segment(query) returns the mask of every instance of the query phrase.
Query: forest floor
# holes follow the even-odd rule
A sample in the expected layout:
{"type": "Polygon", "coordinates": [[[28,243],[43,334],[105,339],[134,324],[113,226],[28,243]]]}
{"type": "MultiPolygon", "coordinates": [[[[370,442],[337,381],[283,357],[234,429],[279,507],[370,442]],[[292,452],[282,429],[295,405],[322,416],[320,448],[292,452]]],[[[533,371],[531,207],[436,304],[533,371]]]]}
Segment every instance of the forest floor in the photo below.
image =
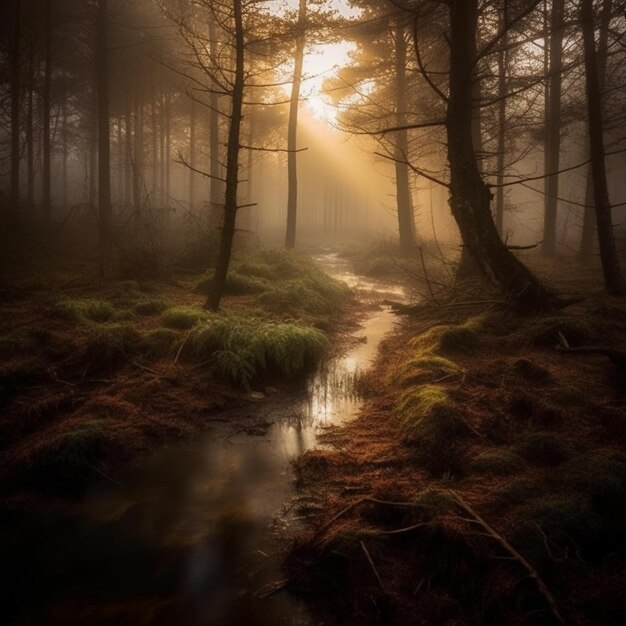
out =
{"type": "Polygon", "coordinates": [[[453,299],[428,300],[405,311],[397,331],[385,341],[374,366],[359,383],[367,400],[356,419],[329,431],[322,437],[324,447],[306,452],[294,465],[309,529],[294,547],[288,562],[289,588],[319,608],[322,621],[328,614],[343,624],[623,624],[626,619],[626,371],[601,354],[565,353],[563,340],[571,347],[594,346],[626,347],[626,303],[602,294],[600,273],[566,260],[549,263],[528,258],[535,271],[559,292],[585,298],[573,306],[536,317],[523,317],[484,294],[458,292],[453,299]]]}
{"type": "Polygon", "coordinates": [[[307,256],[267,250],[238,259],[230,276],[221,314],[211,314],[202,307],[211,276],[186,271],[166,280],[100,282],[71,271],[44,280],[22,275],[3,282],[0,327],[0,473],[2,517],[5,522],[36,508],[55,509],[77,499],[96,482],[121,480],[130,466],[164,445],[190,439],[208,430],[264,431],[270,424],[259,423],[258,402],[272,402],[280,412],[281,399],[301,393],[305,376],[357,315],[358,305],[345,286],[325,276],[307,256]],[[221,417],[228,409],[229,421],[221,417]]]}

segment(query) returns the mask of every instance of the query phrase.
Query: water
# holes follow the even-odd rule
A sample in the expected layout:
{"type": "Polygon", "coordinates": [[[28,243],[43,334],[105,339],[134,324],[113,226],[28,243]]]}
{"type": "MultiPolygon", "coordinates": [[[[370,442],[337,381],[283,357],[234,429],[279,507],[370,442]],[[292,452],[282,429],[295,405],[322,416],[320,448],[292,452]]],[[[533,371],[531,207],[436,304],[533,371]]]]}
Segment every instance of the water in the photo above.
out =
{"type": "MultiPolygon", "coordinates": [[[[305,400],[270,396],[253,405],[250,411],[258,418],[257,432],[217,437],[157,454],[122,486],[102,485],[87,497],[76,514],[35,521],[22,529],[29,547],[18,545],[26,562],[15,573],[13,603],[21,605],[19,624],[122,624],[292,625],[313,623],[305,607],[287,593],[278,593],[265,600],[257,597],[283,576],[280,565],[289,544],[288,538],[299,529],[300,520],[287,503],[295,496],[290,461],[315,445],[320,430],[350,418],[361,404],[353,386],[359,371],[366,369],[376,354],[381,340],[393,327],[394,316],[389,306],[376,304],[405,296],[400,287],[356,276],[340,258],[330,254],[316,258],[328,273],[348,283],[361,299],[374,305],[348,342],[350,349],[321,366],[308,384],[305,400]]],[[[219,418],[235,420],[237,411],[225,412],[219,418]]]]}

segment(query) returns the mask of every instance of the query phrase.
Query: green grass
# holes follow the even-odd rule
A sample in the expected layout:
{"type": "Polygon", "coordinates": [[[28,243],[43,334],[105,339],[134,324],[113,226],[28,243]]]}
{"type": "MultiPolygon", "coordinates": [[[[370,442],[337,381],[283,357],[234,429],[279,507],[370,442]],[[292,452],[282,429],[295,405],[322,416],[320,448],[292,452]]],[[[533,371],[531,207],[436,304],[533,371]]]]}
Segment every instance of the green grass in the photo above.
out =
{"type": "Polygon", "coordinates": [[[132,311],[138,315],[147,316],[158,315],[170,307],[170,302],[164,298],[155,297],[153,298],[143,298],[136,302],[132,307],[132,311]]]}
{"type": "Polygon", "coordinates": [[[108,322],[116,318],[118,311],[110,302],[103,300],[88,298],[83,299],[65,299],[57,302],[54,309],[59,316],[75,323],[85,323],[94,322],[99,323],[108,322]]]}
{"type": "Polygon", "coordinates": [[[408,384],[414,384],[431,381],[461,371],[459,367],[452,361],[440,356],[427,353],[410,359],[397,368],[393,372],[393,379],[395,383],[404,386],[408,384]]]}
{"type": "Polygon", "coordinates": [[[144,334],[142,342],[142,351],[150,356],[157,357],[164,357],[173,352],[175,347],[180,343],[181,339],[180,333],[174,330],[167,328],[159,328],[150,331],[144,334]]]}
{"type": "Polygon", "coordinates": [[[485,319],[481,316],[478,316],[470,318],[462,324],[446,328],[441,334],[439,340],[439,351],[443,354],[449,354],[470,353],[476,351],[480,345],[480,341],[479,332],[483,325],[485,319]]]}
{"type": "Polygon", "coordinates": [[[177,306],[165,310],[161,315],[161,324],[167,328],[177,330],[187,330],[192,328],[203,321],[207,319],[208,313],[200,308],[191,306],[177,306]]]}
{"type": "Polygon", "coordinates": [[[141,349],[142,343],[142,335],[132,326],[127,324],[114,323],[110,324],[102,324],[91,327],[87,330],[81,359],[93,369],[100,371],[110,371],[120,366],[141,349]]]}
{"type": "Polygon", "coordinates": [[[328,346],[326,336],[317,329],[299,324],[273,321],[252,317],[230,315],[214,315],[195,330],[189,340],[187,353],[193,358],[201,360],[211,359],[214,363],[232,382],[249,389],[252,382],[265,373],[272,372],[286,378],[299,376],[321,358],[328,346]]]}

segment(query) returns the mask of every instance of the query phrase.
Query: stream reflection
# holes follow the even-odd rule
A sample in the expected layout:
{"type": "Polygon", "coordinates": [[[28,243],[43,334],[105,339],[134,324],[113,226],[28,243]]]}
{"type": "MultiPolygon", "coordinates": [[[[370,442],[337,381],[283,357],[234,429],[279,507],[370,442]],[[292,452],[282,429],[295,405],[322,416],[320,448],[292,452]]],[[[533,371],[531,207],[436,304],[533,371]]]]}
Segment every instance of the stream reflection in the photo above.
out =
{"type": "MultiPolygon", "coordinates": [[[[243,432],[224,438],[213,438],[192,447],[181,447],[161,452],[149,461],[123,486],[102,485],[88,496],[80,512],[61,522],[44,520],[31,529],[24,529],[32,564],[17,601],[33,610],[16,624],[144,624],[295,625],[312,623],[303,606],[287,594],[276,594],[266,600],[258,599],[256,591],[282,577],[280,565],[289,542],[284,539],[299,528],[297,516],[284,505],[294,496],[290,461],[316,445],[319,429],[347,420],[361,404],[355,389],[356,376],[372,361],[384,336],[392,329],[394,316],[388,306],[380,306],[368,314],[355,334],[355,344],[344,354],[323,364],[309,382],[305,402],[289,399],[260,402],[252,407],[260,423],[272,424],[253,436],[243,432]]],[[[325,255],[317,259],[328,273],[348,283],[360,296],[375,302],[403,297],[402,288],[355,276],[337,255],[325,255]]]]}

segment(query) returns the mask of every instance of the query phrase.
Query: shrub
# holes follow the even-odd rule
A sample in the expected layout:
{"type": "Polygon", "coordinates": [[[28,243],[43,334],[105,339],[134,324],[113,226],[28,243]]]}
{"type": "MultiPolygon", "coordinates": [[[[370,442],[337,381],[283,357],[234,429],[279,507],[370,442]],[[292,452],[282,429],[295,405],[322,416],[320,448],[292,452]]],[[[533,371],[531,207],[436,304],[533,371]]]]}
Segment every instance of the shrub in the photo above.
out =
{"type": "Polygon", "coordinates": [[[204,311],[196,307],[190,306],[178,306],[165,310],[161,315],[161,324],[167,328],[179,330],[185,330],[190,329],[206,319],[208,314],[204,311]]]}
{"type": "Polygon", "coordinates": [[[96,299],[65,299],[56,303],[55,308],[56,313],[65,318],[75,323],[83,323],[96,322],[100,323],[109,321],[115,318],[117,314],[117,310],[110,302],[96,299]]]}

